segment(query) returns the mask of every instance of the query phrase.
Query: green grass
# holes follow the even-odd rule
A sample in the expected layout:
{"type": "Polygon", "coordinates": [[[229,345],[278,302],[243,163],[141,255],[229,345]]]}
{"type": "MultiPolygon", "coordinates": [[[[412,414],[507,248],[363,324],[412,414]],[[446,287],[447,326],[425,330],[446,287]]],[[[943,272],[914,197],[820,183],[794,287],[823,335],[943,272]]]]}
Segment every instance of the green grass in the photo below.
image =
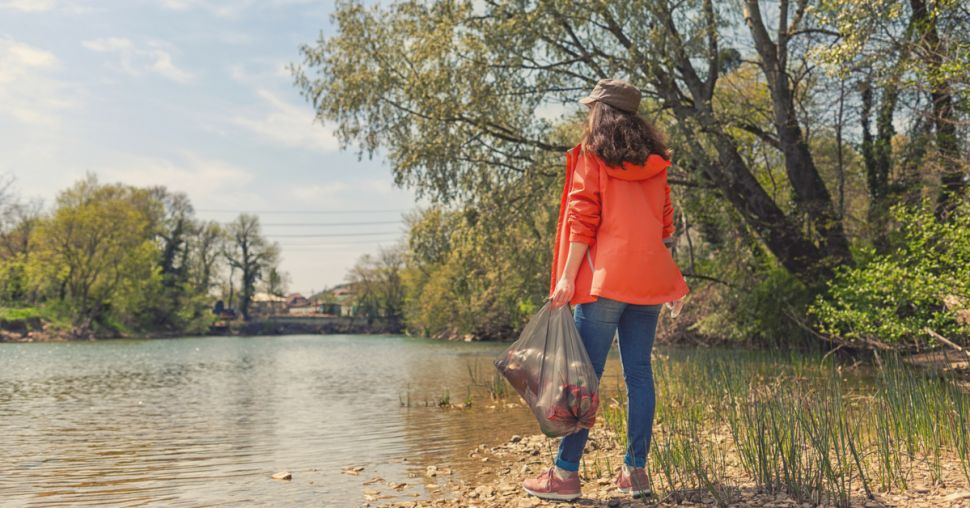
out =
{"type": "Polygon", "coordinates": [[[44,313],[39,307],[0,307],[0,320],[10,321],[34,319],[46,317],[44,313]]]}
{"type": "MultiPolygon", "coordinates": [[[[970,486],[970,396],[941,373],[920,371],[906,366],[897,358],[885,362],[885,367],[848,369],[817,357],[717,350],[692,353],[672,352],[669,359],[662,355],[653,362],[658,408],[648,464],[655,489],[674,502],[683,501],[686,493],[704,493],[722,507],[736,500],[738,474],[729,470],[728,463],[737,462],[744,474],[763,492],[788,494],[800,503],[848,506],[861,497],[908,488],[918,470],[928,471],[933,481],[942,483],[945,463],[958,461],[966,483],[970,486]]],[[[614,434],[621,449],[626,447],[627,408],[622,388],[616,386],[601,394],[605,402],[600,413],[602,425],[614,434]]]]}
{"type": "MultiPolygon", "coordinates": [[[[743,472],[762,492],[785,493],[801,503],[847,506],[861,497],[871,497],[876,493],[907,489],[918,470],[928,471],[933,482],[942,483],[945,463],[959,461],[966,484],[970,486],[970,397],[939,373],[918,371],[903,365],[899,358],[886,361],[883,369],[846,369],[830,360],[821,362],[811,357],[725,351],[672,354],[672,358],[659,357],[654,363],[657,404],[655,431],[648,461],[653,484],[661,495],[680,502],[687,493],[702,492],[723,507],[736,500],[738,473],[730,471],[729,463],[737,462],[743,472]]],[[[623,397],[603,393],[602,424],[616,435],[619,446],[626,447],[626,402],[623,397]]]]}
{"type": "Polygon", "coordinates": [[[481,362],[472,361],[468,361],[466,365],[470,386],[483,393],[491,400],[504,400],[516,394],[512,387],[501,373],[498,372],[490,362],[486,365],[481,362]]]}
{"type": "MultiPolygon", "coordinates": [[[[880,368],[843,366],[831,358],[801,354],[712,349],[658,351],[653,365],[657,398],[655,429],[648,462],[652,488],[662,500],[695,501],[698,496],[712,498],[717,505],[726,506],[738,501],[741,484],[754,483],[758,491],[788,495],[800,503],[844,507],[881,493],[906,490],[925,473],[937,485],[948,479],[947,488],[970,487],[970,396],[943,373],[912,369],[897,358],[884,359],[880,368]],[[956,462],[966,486],[954,485],[943,473],[956,462]]],[[[609,431],[619,450],[627,449],[627,400],[619,377],[615,385],[601,384],[599,424],[609,431]]],[[[503,400],[517,395],[488,361],[469,362],[466,402],[473,399],[503,400]]],[[[609,459],[584,457],[581,470],[584,478],[595,479],[616,473],[609,459]]],[[[402,397],[402,407],[414,404],[409,392],[402,397]]],[[[437,405],[450,398],[447,392],[436,397],[437,405]]]]}

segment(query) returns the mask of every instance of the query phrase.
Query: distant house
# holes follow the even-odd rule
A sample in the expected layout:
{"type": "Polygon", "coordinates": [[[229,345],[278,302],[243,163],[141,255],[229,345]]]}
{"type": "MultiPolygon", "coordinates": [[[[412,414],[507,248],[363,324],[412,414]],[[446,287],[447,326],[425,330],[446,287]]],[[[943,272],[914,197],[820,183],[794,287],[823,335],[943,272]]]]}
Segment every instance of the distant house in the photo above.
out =
{"type": "Polygon", "coordinates": [[[287,298],[263,292],[264,293],[256,293],[253,297],[250,308],[251,315],[269,316],[287,313],[287,298]]]}
{"type": "Polygon", "coordinates": [[[317,313],[317,309],[310,300],[299,293],[291,293],[286,298],[287,312],[292,315],[309,315],[317,313]]]}
{"type": "Polygon", "coordinates": [[[292,293],[286,296],[287,307],[291,308],[298,307],[306,307],[311,306],[310,300],[299,293],[292,293]]]}
{"type": "Polygon", "coordinates": [[[352,284],[342,284],[318,294],[315,298],[318,303],[317,307],[319,312],[323,314],[329,315],[351,317],[355,315],[357,310],[357,294],[352,284]]]}

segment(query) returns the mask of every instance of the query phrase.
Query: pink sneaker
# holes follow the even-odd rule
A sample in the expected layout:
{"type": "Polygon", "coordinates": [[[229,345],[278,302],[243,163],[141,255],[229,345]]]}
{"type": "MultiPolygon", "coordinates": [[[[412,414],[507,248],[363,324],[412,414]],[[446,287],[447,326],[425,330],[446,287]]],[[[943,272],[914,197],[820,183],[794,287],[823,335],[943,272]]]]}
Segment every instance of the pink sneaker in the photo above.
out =
{"type": "Polygon", "coordinates": [[[551,468],[535,478],[526,479],[523,483],[523,487],[526,492],[534,496],[544,499],[564,501],[570,501],[578,498],[581,494],[579,478],[577,474],[565,479],[560,479],[554,472],[555,468],[551,468]]]}
{"type": "Polygon", "coordinates": [[[628,473],[626,467],[621,467],[616,482],[618,489],[622,492],[632,494],[633,497],[646,496],[652,495],[649,480],[644,468],[630,468],[628,473]]]}

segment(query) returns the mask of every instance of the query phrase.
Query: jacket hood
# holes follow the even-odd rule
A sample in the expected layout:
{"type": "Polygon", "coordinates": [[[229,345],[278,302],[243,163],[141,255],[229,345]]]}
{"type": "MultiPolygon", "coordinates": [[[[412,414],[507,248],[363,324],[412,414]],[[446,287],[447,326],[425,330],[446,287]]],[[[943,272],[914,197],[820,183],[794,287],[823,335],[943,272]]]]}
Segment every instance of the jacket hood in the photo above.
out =
{"type": "Polygon", "coordinates": [[[624,162],[622,167],[616,167],[604,166],[608,176],[622,180],[635,181],[645,180],[653,177],[663,172],[672,164],[659,155],[655,154],[651,154],[642,165],[638,165],[628,162],[624,162]]]}

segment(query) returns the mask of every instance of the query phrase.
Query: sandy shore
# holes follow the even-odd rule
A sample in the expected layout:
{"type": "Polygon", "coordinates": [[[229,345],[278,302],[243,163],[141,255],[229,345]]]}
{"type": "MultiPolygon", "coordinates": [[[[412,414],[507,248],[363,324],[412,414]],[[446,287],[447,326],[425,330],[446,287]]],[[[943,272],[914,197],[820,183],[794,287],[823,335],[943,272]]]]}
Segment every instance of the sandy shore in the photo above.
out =
{"type": "MultiPolygon", "coordinates": [[[[423,482],[427,498],[401,500],[406,495],[417,497],[417,493],[405,493],[404,483],[383,483],[373,479],[362,486],[363,506],[384,506],[400,508],[435,507],[554,507],[715,506],[719,503],[704,489],[657,493],[656,497],[645,500],[635,500],[617,490],[613,483],[623,453],[615,437],[598,425],[593,431],[585,455],[587,469],[581,471],[583,482],[582,497],[572,502],[556,502],[544,501],[528,495],[521,488],[522,479],[540,473],[551,464],[557,441],[541,435],[513,436],[505,444],[489,447],[483,445],[468,451],[468,462],[481,464],[481,469],[462,478],[447,468],[428,466],[423,475],[415,475],[409,486],[423,482]],[[609,463],[613,470],[604,470],[609,463]]],[[[853,495],[852,506],[867,507],[929,507],[970,508],[970,490],[958,462],[950,461],[943,465],[944,484],[932,484],[929,472],[914,468],[908,490],[897,492],[874,492],[871,500],[860,487],[853,495]]],[[[721,491],[727,496],[723,505],[733,506],[784,507],[811,507],[811,503],[800,503],[787,494],[761,492],[742,470],[735,460],[729,460],[727,471],[730,477],[718,479],[721,491]]],[[[824,503],[818,506],[836,506],[824,503]]]]}

